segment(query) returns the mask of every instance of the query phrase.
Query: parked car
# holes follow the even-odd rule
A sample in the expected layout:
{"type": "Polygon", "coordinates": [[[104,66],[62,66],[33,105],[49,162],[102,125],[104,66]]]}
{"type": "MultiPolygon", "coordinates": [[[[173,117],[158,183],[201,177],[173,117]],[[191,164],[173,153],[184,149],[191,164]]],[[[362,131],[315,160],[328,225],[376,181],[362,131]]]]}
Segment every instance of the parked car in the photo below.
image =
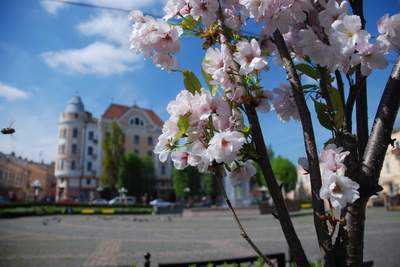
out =
{"type": "Polygon", "coordinates": [[[107,205],[108,203],[108,201],[104,199],[100,198],[98,199],[92,200],[90,203],[90,204],[95,205],[107,205]]]}
{"type": "Polygon", "coordinates": [[[170,202],[160,199],[155,199],[150,202],[150,205],[157,207],[171,207],[175,205],[175,203],[170,202]]]}
{"type": "Polygon", "coordinates": [[[128,196],[124,197],[116,197],[109,201],[108,204],[111,205],[124,205],[124,204],[128,205],[132,205],[136,203],[136,198],[132,196],[128,196]]]}
{"type": "Polygon", "coordinates": [[[9,199],[6,197],[2,195],[0,195],[0,205],[4,205],[9,203],[9,199]]]}

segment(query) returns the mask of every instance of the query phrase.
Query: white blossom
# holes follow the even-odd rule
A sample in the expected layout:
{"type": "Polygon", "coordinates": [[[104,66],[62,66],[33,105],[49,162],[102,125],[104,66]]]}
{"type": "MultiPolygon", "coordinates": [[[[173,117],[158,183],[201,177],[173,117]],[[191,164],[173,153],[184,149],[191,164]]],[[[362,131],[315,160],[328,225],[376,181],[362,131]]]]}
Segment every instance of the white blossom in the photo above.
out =
{"type": "Polygon", "coordinates": [[[174,167],[179,170],[181,170],[187,167],[188,165],[189,152],[185,151],[176,150],[171,153],[171,158],[174,164],[174,167]]]}
{"type": "Polygon", "coordinates": [[[321,153],[319,158],[322,170],[323,170],[323,176],[325,172],[326,173],[332,172],[340,175],[344,175],[345,173],[346,168],[344,162],[345,158],[351,153],[347,151],[342,152],[344,151],[342,147],[338,147],[337,148],[335,144],[330,144],[325,147],[325,148],[321,153]]]}
{"type": "Polygon", "coordinates": [[[323,177],[322,184],[320,191],[320,197],[323,199],[330,200],[333,207],[337,210],[344,208],[349,203],[353,203],[359,198],[359,194],[358,190],[359,186],[358,184],[347,177],[342,175],[332,174],[327,177],[323,177]]]}
{"type": "Polygon", "coordinates": [[[210,26],[216,21],[217,17],[217,11],[219,7],[218,2],[219,1],[211,0],[189,0],[189,5],[191,6],[191,10],[190,13],[195,19],[202,18],[202,22],[208,27],[210,26]]]}

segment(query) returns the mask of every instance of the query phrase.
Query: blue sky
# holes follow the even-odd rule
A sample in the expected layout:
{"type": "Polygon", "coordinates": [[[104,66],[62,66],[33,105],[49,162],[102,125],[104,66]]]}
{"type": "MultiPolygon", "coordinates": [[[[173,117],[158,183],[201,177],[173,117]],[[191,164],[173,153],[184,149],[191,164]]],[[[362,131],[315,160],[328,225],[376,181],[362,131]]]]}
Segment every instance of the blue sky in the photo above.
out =
{"type": "MultiPolygon", "coordinates": [[[[167,119],[166,105],[183,87],[180,75],[163,71],[128,49],[129,25],[126,13],[86,8],[33,0],[26,1],[2,0],[0,4],[0,111],[0,127],[7,127],[12,121],[17,132],[12,136],[0,136],[0,151],[8,153],[14,151],[19,155],[37,160],[42,159],[46,161],[54,160],[56,152],[56,137],[58,117],[70,97],[77,93],[82,97],[86,109],[99,117],[111,102],[129,105],[135,104],[154,109],[163,119],[167,119]]],[[[275,152],[296,162],[297,158],[304,155],[301,125],[297,122],[281,123],[276,117],[275,112],[260,115],[266,142],[271,143],[275,152]]],[[[187,38],[182,41],[182,50],[178,56],[182,69],[191,69],[199,73],[201,63],[204,53],[198,40],[191,38],[187,38]]],[[[366,0],[367,29],[376,37],[376,22],[383,13],[391,14],[400,11],[400,1],[384,1],[366,0]]],[[[163,0],[78,0],[82,2],[131,9],[139,9],[156,14],[161,14],[163,0]]],[[[374,72],[369,79],[369,94],[370,121],[372,122],[384,85],[392,67],[391,63],[387,70],[374,72]]],[[[272,70],[264,75],[264,87],[271,89],[284,81],[285,72],[271,62],[272,70]]],[[[315,125],[319,149],[324,141],[330,137],[330,133],[315,125]]],[[[395,55],[391,54],[390,57],[393,63],[395,55]]]]}

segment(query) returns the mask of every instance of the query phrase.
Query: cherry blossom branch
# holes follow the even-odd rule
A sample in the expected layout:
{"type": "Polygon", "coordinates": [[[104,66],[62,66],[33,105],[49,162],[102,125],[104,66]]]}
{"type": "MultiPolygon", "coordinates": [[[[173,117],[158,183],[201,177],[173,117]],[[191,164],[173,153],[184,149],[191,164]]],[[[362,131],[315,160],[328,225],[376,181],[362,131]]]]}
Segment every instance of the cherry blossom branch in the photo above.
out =
{"type": "MultiPolygon", "coordinates": [[[[312,192],[319,192],[322,184],[318,156],[313,128],[311,118],[304,96],[300,79],[296,70],[288,49],[281,33],[277,30],[274,34],[274,41],[277,47],[283,63],[288,75],[288,79],[293,89],[293,93],[300,117],[303,129],[305,147],[308,160],[312,192]]],[[[314,213],[314,225],[316,229],[319,244],[324,261],[326,266],[334,266],[334,259],[331,240],[326,223],[321,220],[317,214],[324,214],[325,212],[323,201],[312,194],[312,198],[314,213]]]]}
{"type": "Polygon", "coordinates": [[[218,184],[222,193],[226,203],[231,211],[235,221],[239,228],[241,232],[241,235],[252,248],[258,255],[258,256],[262,258],[264,262],[270,266],[275,266],[271,260],[265,255],[264,255],[258,247],[252,240],[247,233],[247,232],[243,226],[235,210],[232,205],[224,187],[222,183],[222,181],[223,177],[221,168],[219,168],[218,172],[217,170],[218,175],[217,176],[218,184]]]}
{"type": "MultiPolygon", "coordinates": [[[[293,254],[298,267],[308,267],[310,266],[306,255],[299,239],[293,225],[279,186],[274,175],[265,144],[257,113],[254,106],[246,104],[245,107],[245,112],[251,126],[253,141],[256,147],[256,151],[259,157],[258,161],[264,176],[266,179],[268,188],[274,203],[280,224],[290,250],[293,254]]],[[[220,37],[222,43],[226,45],[232,50],[227,38],[228,34],[228,30],[223,22],[224,18],[220,2],[219,0],[219,13],[218,11],[219,20],[222,30],[220,37]]],[[[237,63],[233,63],[233,68],[235,72],[239,73],[239,67],[237,63]]],[[[236,83],[241,83],[242,77],[235,74],[236,83]]]]}

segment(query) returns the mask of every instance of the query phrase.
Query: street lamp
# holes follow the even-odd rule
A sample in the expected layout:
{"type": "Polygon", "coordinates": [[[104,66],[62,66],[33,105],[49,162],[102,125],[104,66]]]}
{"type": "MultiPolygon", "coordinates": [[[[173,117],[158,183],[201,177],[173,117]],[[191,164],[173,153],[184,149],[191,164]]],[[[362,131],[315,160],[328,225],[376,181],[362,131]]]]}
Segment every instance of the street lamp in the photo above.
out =
{"type": "Polygon", "coordinates": [[[39,190],[40,191],[42,186],[39,180],[37,178],[32,184],[32,186],[34,190],[34,202],[36,202],[39,194],[39,190]]]}
{"type": "Polygon", "coordinates": [[[261,193],[261,195],[262,201],[263,201],[267,200],[266,196],[266,192],[268,191],[267,187],[264,185],[258,189],[261,193]]]}
{"type": "Polygon", "coordinates": [[[123,199],[125,204],[126,204],[126,194],[128,191],[126,188],[122,187],[121,187],[118,191],[122,199],[123,199]]]}

